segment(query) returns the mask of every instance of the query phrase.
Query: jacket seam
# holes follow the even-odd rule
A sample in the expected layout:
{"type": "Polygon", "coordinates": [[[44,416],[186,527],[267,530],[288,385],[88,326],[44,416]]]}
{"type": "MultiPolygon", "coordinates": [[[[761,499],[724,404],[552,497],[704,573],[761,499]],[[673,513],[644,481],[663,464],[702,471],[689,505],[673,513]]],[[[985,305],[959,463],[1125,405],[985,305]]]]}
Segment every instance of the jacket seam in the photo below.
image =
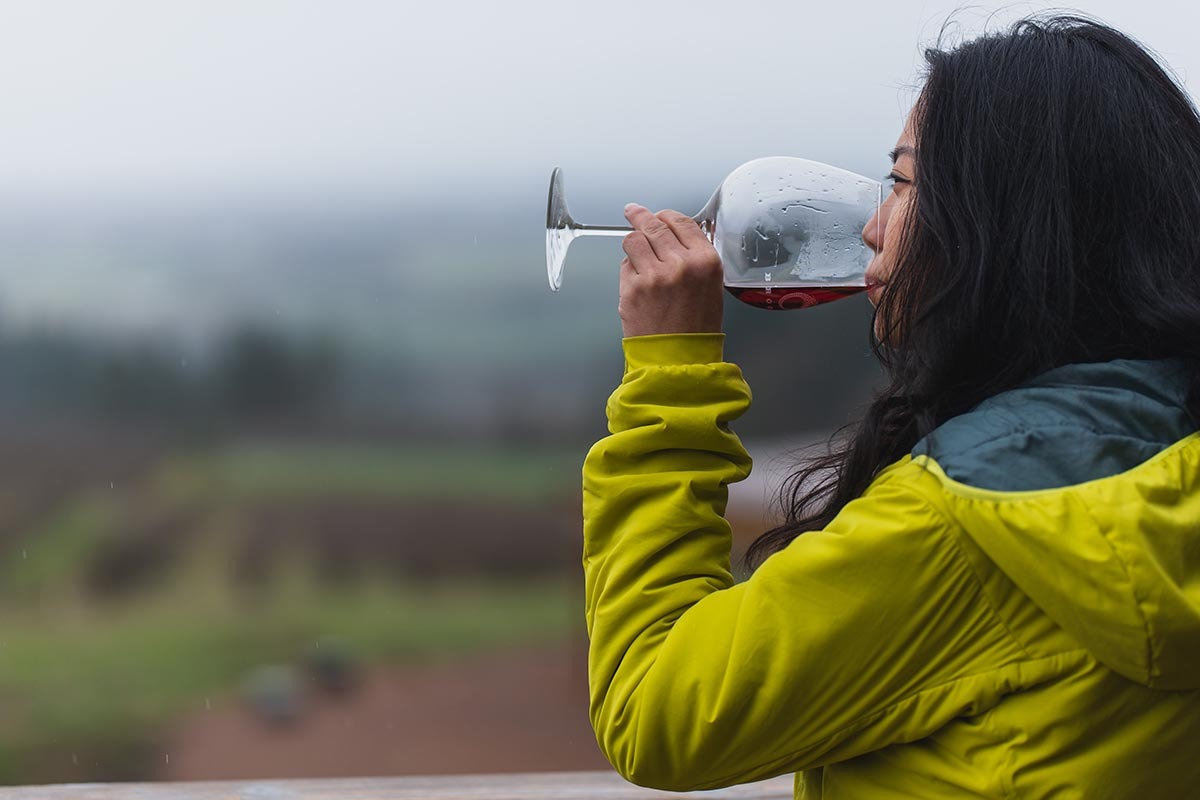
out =
{"type": "Polygon", "coordinates": [[[1152,633],[1149,620],[1143,609],[1143,599],[1139,594],[1137,585],[1127,563],[1109,536],[1109,531],[1098,525],[1099,530],[1103,539],[1111,551],[1129,585],[1131,593],[1135,601],[1134,606],[1142,625],[1146,640],[1145,651],[1145,676],[1147,685],[1153,687],[1154,669],[1154,664],[1152,640],[1152,633]]]}
{"type": "Polygon", "coordinates": [[[909,486],[910,490],[919,497],[926,506],[943,522],[949,533],[948,538],[958,558],[968,569],[976,584],[983,601],[995,623],[1005,632],[1021,653],[1029,660],[1035,660],[1042,657],[1032,653],[1022,641],[1018,638],[997,608],[990,595],[985,582],[972,561],[966,554],[959,539],[962,534],[963,526],[956,516],[936,504],[922,491],[914,486],[909,486]]]}
{"type": "Polygon", "coordinates": [[[994,620],[1027,659],[1035,659],[1040,657],[1033,654],[1015,633],[1004,617],[998,610],[990,595],[985,582],[972,561],[965,553],[959,538],[962,525],[956,518],[952,518],[954,529],[950,537],[952,545],[959,557],[966,565],[977,585],[984,602],[994,620]]]}
{"type": "Polygon", "coordinates": [[[988,591],[985,583],[972,562],[966,555],[958,539],[959,534],[956,530],[951,537],[953,546],[960,557],[966,564],[977,584],[982,598],[995,622],[1001,627],[1023,655],[1028,659],[1038,659],[1016,635],[1002,614],[1000,614],[988,591]]]}

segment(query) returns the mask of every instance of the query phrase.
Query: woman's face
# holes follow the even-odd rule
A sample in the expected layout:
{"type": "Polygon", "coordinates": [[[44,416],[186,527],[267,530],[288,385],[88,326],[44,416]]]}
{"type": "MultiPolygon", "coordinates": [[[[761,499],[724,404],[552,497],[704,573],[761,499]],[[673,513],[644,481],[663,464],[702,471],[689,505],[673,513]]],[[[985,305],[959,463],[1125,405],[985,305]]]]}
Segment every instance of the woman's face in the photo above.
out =
{"type": "MultiPolygon", "coordinates": [[[[914,189],[912,183],[915,179],[915,139],[913,135],[913,117],[911,113],[905,126],[896,143],[896,149],[891,153],[893,168],[889,176],[894,182],[894,188],[884,199],[879,211],[867,222],[862,232],[862,240],[873,251],[874,255],[866,271],[869,299],[875,307],[897,263],[898,242],[911,208],[914,189]]],[[[875,334],[877,339],[881,339],[880,330],[881,321],[877,317],[875,334]]]]}

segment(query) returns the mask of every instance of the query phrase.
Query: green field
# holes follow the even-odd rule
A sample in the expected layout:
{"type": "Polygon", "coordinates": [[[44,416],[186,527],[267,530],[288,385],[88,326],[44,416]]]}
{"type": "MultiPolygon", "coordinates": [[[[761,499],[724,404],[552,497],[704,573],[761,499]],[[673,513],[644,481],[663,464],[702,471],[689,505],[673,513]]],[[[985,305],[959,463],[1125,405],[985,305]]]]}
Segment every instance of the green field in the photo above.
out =
{"type": "Polygon", "coordinates": [[[316,494],[383,495],[394,497],[469,497],[472,501],[500,500],[507,504],[541,503],[579,486],[583,453],[572,450],[525,450],[458,446],[389,448],[385,447],[293,445],[243,445],[179,464],[177,470],[203,482],[212,482],[230,497],[296,496],[316,494]]]}

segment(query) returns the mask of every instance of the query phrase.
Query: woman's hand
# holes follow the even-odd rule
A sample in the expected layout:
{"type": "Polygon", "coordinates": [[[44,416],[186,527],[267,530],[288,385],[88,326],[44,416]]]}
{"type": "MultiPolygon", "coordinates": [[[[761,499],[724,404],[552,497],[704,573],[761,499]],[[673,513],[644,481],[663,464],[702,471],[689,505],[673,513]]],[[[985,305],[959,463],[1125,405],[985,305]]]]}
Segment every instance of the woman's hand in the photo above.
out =
{"type": "Polygon", "coordinates": [[[622,240],[626,258],[621,262],[619,312],[625,337],[663,333],[701,333],[721,331],[723,304],[723,273],[719,255],[693,219],[679,212],[667,210],[654,214],[638,204],[628,204],[624,214],[635,230],[622,240]]]}

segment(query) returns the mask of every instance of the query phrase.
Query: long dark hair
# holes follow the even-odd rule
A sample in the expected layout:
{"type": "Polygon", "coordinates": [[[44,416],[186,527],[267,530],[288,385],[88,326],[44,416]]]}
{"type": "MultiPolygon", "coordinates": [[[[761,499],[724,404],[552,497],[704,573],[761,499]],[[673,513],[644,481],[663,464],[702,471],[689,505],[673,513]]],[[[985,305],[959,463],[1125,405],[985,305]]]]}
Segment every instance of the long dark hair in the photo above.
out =
{"type": "Polygon", "coordinates": [[[783,523],[759,536],[743,557],[749,570],[804,532],[824,528],[848,502],[862,494],[882,468],[907,454],[917,441],[950,418],[1046,370],[1069,363],[1184,357],[1195,367],[1187,403],[1194,421],[1200,418],[1200,117],[1187,95],[1142,45],[1112,28],[1081,16],[1026,17],[1003,32],[984,35],[951,49],[927,48],[925,81],[913,109],[916,166],[908,224],[900,233],[898,261],[877,309],[883,344],[871,335],[870,346],[886,370],[886,385],[875,395],[862,420],[835,433],[825,454],[808,459],[782,486],[783,523]]]}

